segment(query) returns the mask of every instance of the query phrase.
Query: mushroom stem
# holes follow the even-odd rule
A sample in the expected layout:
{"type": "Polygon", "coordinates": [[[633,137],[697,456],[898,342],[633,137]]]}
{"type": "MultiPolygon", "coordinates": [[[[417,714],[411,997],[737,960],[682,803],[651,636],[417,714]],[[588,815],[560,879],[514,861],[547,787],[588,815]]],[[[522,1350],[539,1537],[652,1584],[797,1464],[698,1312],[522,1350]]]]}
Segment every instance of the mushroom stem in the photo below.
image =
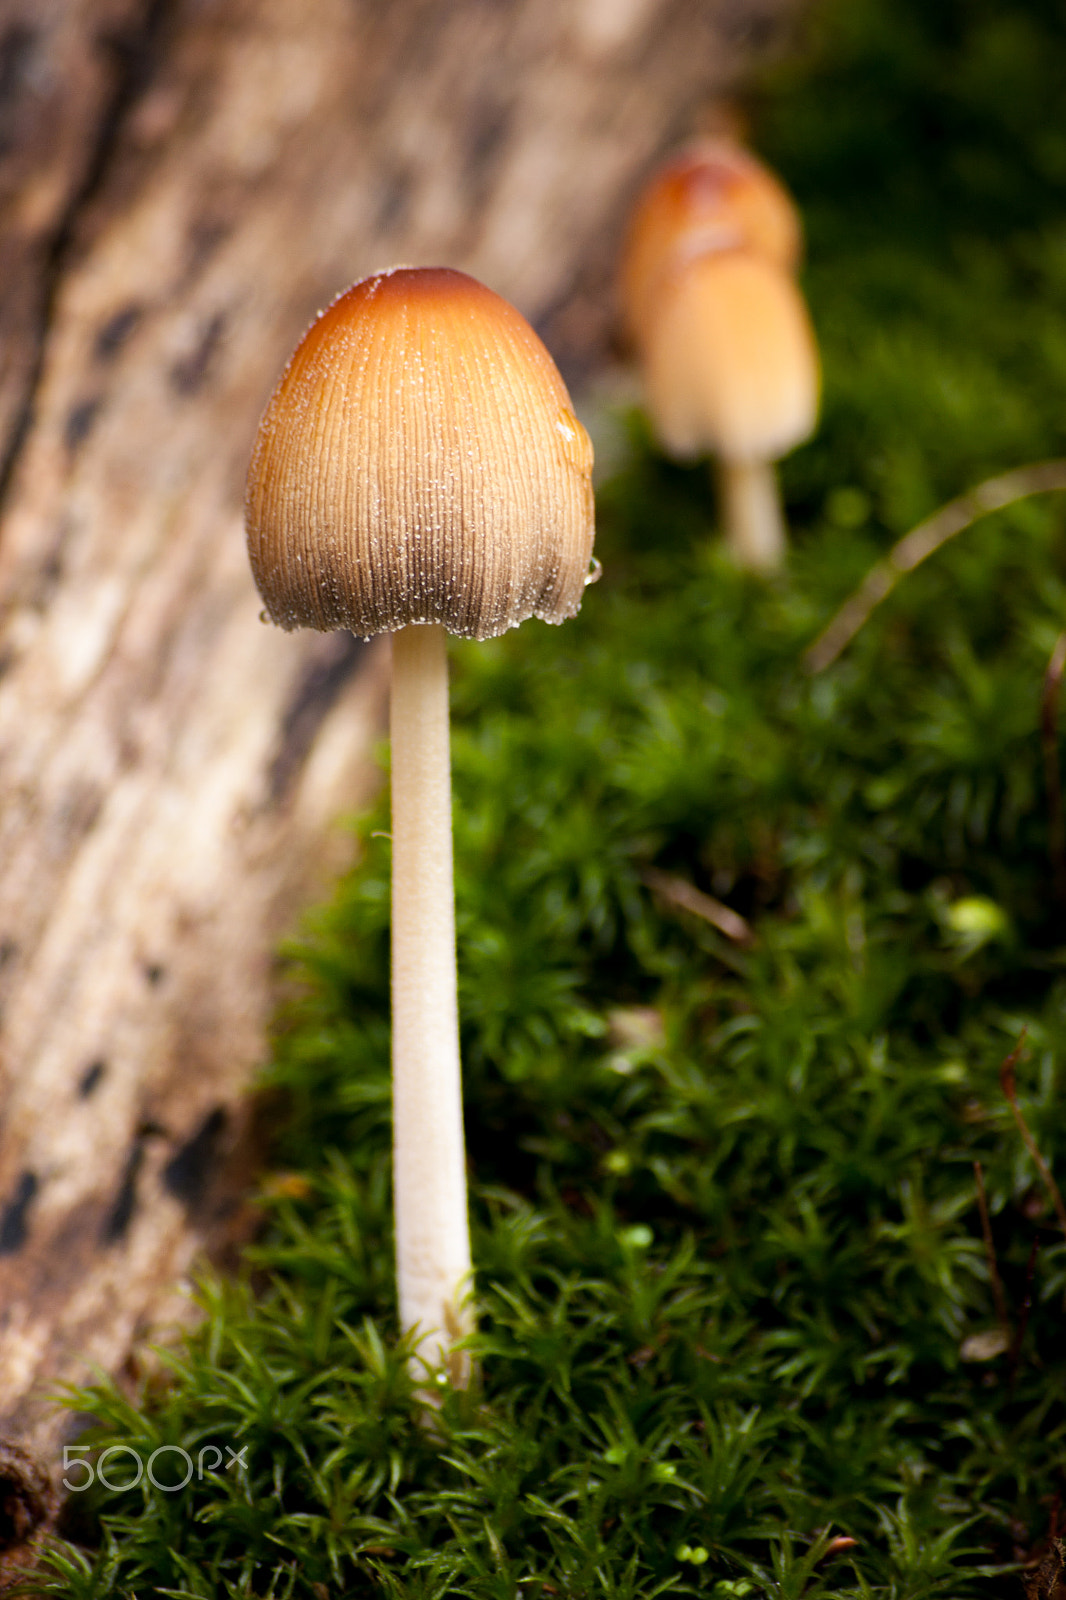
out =
{"type": "Polygon", "coordinates": [[[726,461],[719,462],[719,480],[722,518],[727,541],[739,565],[753,570],[770,571],[780,568],[786,556],[787,539],[775,469],[771,461],[726,461]]]}
{"type": "Polygon", "coordinates": [[[439,624],[405,626],[392,635],[391,734],[392,844],[392,1030],[395,1224],[399,1314],[403,1330],[416,1329],[418,1365],[446,1363],[453,1383],[465,1382],[467,1364],[450,1347],[469,1328],[470,1316],[463,1304],[470,1268],[459,1048],[451,816],[448,686],[445,629],[439,624]]]}

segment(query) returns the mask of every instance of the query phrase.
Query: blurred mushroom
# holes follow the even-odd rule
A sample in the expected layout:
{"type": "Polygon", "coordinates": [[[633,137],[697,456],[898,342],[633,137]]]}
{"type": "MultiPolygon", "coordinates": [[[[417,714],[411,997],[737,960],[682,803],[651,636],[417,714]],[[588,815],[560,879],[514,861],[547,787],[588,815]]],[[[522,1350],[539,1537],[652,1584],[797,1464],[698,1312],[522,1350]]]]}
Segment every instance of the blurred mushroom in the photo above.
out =
{"type": "Polygon", "coordinates": [[[718,137],[696,140],[664,164],[641,193],[631,219],[624,251],[620,290],[628,331],[639,348],[647,318],[654,305],[662,280],[686,262],[716,251],[741,249],[771,260],[785,272],[794,273],[800,261],[802,241],[798,211],[781,182],[753,155],[731,139],[718,137]]]}
{"type": "Polygon", "coordinates": [[[421,1361],[447,1360],[453,1381],[462,1382],[465,1363],[450,1347],[471,1325],[463,1303],[470,1271],[458,1039],[445,630],[483,640],[533,616],[557,623],[578,612],[593,547],[591,447],[551,357],[519,312],[475,280],[453,270],[397,268],[357,282],[318,317],[292,356],[262,419],[250,468],[246,507],[251,567],[271,618],[283,627],[348,628],[361,637],[392,631],[392,1044],[397,1278],[401,1326],[415,1335],[421,1361]]]}
{"type": "Polygon", "coordinates": [[[791,274],[799,259],[800,239],[797,215],[784,189],[755,158],[725,139],[702,142],[671,162],[655,177],[638,204],[625,249],[620,285],[627,326],[642,364],[652,424],[666,452],[681,460],[712,452],[719,458],[722,512],[727,539],[741,565],[766,571],[781,564],[787,544],[773,462],[811,433],[817,416],[818,355],[805,304],[791,274]]]}
{"type": "Polygon", "coordinates": [[[792,280],[768,260],[740,251],[727,251],[691,260],[661,284],[656,317],[649,324],[643,351],[648,404],[658,434],[667,452],[678,459],[694,459],[710,451],[718,457],[723,520],[727,538],[740,565],[769,571],[783,561],[787,544],[773,462],[811,433],[817,416],[818,358],[803,299],[792,280]]]}

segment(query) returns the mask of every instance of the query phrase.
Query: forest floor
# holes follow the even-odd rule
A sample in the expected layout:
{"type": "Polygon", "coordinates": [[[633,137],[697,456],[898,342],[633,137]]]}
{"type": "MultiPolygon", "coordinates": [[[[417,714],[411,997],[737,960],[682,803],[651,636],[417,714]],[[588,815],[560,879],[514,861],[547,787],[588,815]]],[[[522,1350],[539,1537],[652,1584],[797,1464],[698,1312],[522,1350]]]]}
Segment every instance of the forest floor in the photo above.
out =
{"type": "MultiPolygon", "coordinates": [[[[805,283],[824,356],[824,410],[819,434],[782,467],[794,547],[787,573],[769,583],[737,571],[722,551],[708,473],[665,465],[632,415],[617,470],[600,491],[598,551],[605,571],[576,622],[454,650],[454,768],[461,1003],[479,1324],[476,1386],[445,1398],[435,1431],[424,1428],[396,1338],[389,1201],[387,808],[361,820],[362,863],[289,948],[290,988],[268,1077],[284,1110],[261,1203],[265,1225],[243,1280],[204,1282],[205,1323],[133,1404],[105,1385],[77,1400],[99,1417],[98,1445],[241,1452],[172,1494],[149,1483],[72,1495],[68,1539],[49,1556],[53,1595],[512,1597],[684,1595],[906,1599],[1060,1595],[1066,1530],[1066,1219],[1053,1177],[1066,1186],[1066,899],[1056,645],[1066,627],[1066,501],[1035,494],[973,523],[899,583],[833,663],[813,672],[806,652],[844,600],[911,525],[988,477],[1066,453],[1066,133],[1060,84],[1066,25],[1054,1],[840,1],[820,10],[809,48],[763,88],[754,141],[798,195],[809,235],[805,283]]],[[[132,1476],[130,1455],[112,1457],[111,1482],[132,1476]]]]}

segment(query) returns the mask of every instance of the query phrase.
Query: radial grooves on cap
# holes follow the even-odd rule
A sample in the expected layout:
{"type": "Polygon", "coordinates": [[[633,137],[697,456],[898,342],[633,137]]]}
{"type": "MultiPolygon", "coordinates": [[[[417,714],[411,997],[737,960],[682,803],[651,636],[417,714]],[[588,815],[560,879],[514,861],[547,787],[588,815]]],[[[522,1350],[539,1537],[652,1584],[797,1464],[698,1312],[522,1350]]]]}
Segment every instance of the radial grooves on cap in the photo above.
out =
{"type": "Polygon", "coordinates": [[[646,346],[646,374],[650,407],[665,447],[678,457],[697,456],[709,450],[735,461],[774,460],[809,435],[815,423],[818,397],[818,363],[816,347],[804,301],[793,281],[770,262],[740,251],[702,258],[676,273],[663,290],[657,319],[646,346]]]}
{"type": "Polygon", "coordinates": [[[318,318],[291,359],[262,420],[250,471],[246,510],[252,568],[271,617],[283,627],[349,628],[363,637],[418,622],[439,622],[453,632],[480,638],[499,634],[533,614],[555,623],[578,610],[592,547],[591,449],[552,360],[524,318],[477,281],[447,269],[400,269],[356,283],[318,318]]]}

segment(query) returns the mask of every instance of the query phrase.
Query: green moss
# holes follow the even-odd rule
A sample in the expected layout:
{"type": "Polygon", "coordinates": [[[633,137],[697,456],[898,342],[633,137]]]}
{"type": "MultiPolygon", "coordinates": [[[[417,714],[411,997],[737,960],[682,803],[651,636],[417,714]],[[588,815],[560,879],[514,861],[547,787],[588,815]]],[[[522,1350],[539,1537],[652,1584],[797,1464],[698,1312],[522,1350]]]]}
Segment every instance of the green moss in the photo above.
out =
{"type": "Polygon", "coordinates": [[[205,1286],[206,1325],[170,1363],[173,1381],[134,1408],[105,1388],[86,1396],[106,1442],[243,1449],[244,1461],[170,1496],[150,1486],[78,1499],[98,1518],[99,1547],[56,1552],[55,1595],[554,1596],[994,1597],[1022,1592],[1004,1568],[1038,1550],[1057,1511],[1066,1427],[1066,1245],[999,1085],[998,1064],[1027,1025],[1018,1097],[1047,1161],[1066,1173],[1066,949],[1051,880],[1039,708],[1046,663],[1066,615],[1065,507],[1051,497],[1017,505],[974,527],[903,582],[834,667],[812,681],[801,653],[879,551],[912,522],[980,478],[1066,446],[1066,242],[1060,210],[1062,16],[1051,0],[1005,8],[976,0],[843,0],[821,11],[812,50],[767,92],[764,145],[806,204],[811,238],[808,287],[826,358],[826,423],[784,471],[798,547],[788,577],[769,586],[733,571],[714,543],[707,477],[659,462],[634,418],[627,464],[600,497],[604,579],[577,622],[456,649],[454,767],[463,1038],[480,1320],[480,1386],[445,1398],[435,1433],[421,1427],[394,1329],[388,1168],[387,843],[384,807],[362,824],[364,862],[290,953],[303,993],[279,1026],[271,1077],[291,1106],[275,1158],[294,1178],[267,1186],[268,1225],[245,1282],[205,1286]],[[963,1341],[997,1325],[972,1163],[983,1166],[999,1266],[1015,1331],[1032,1299],[1021,1350],[965,1361],[963,1341]],[[755,929],[746,947],[651,893],[649,868],[725,900],[755,929]]]}

